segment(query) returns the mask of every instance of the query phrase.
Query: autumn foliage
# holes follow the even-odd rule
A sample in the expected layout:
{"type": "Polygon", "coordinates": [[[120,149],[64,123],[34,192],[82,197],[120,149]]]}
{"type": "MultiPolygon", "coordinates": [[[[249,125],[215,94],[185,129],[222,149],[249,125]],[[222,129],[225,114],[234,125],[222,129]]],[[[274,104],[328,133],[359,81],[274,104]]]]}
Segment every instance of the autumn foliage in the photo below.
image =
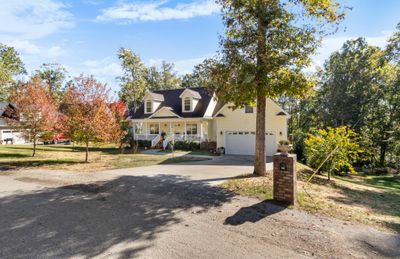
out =
{"type": "Polygon", "coordinates": [[[63,104],[61,109],[67,118],[64,130],[73,141],[85,143],[86,149],[86,156],[85,161],[88,162],[88,147],[90,142],[118,142],[123,134],[121,130],[117,115],[119,110],[110,107],[108,97],[108,90],[105,85],[99,82],[91,76],[82,76],[75,78],[73,83],[66,91],[63,104]]]}
{"type": "Polygon", "coordinates": [[[33,152],[32,156],[34,156],[36,152],[36,145],[38,140],[44,135],[54,130],[57,126],[59,114],[56,106],[48,90],[48,86],[37,77],[33,77],[28,83],[22,84],[17,87],[16,91],[12,94],[11,99],[15,104],[20,115],[19,121],[15,120],[10,120],[9,123],[14,126],[20,129],[25,137],[31,139],[33,142],[33,152]]]}

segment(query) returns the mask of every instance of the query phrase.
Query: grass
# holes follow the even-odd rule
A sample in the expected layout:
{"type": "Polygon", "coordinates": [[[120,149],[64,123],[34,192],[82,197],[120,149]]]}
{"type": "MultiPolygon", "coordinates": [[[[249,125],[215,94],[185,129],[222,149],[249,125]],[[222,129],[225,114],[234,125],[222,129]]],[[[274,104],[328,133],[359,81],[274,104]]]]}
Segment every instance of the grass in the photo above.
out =
{"type": "Polygon", "coordinates": [[[36,156],[32,158],[32,147],[29,145],[0,145],[0,170],[10,170],[14,169],[35,167],[36,168],[69,170],[76,171],[95,171],[111,169],[147,166],[159,164],[166,164],[193,161],[204,160],[204,158],[197,158],[186,156],[182,156],[174,158],[156,155],[146,154],[120,154],[119,150],[113,145],[108,145],[94,146],[90,147],[89,158],[89,163],[84,163],[85,153],[85,149],[81,146],[73,147],[70,145],[54,145],[38,146],[36,156]]]}
{"type": "MultiPolygon", "coordinates": [[[[308,185],[304,184],[311,174],[310,168],[298,163],[298,184],[297,203],[295,207],[313,214],[328,216],[348,221],[357,222],[393,232],[400,232],[400,175],[372,176],[371,175],[365,176],[360,175],[341,177],[334,177],[329,183],[325,176],[317,175],[308,185]]],[[[251,175],[243,176],[226,181],[222,186],[225,188],[238,194],[257,198],[261,200],[272,199],[272,172],[265,177],[256,177],[251,175]]]]}
{"type": "MultiPolygon", "coordinates": [[[[217,155],[210,152],[207,150],[196,150],[190,151],[178,150],[174,150],[174,153],[180,154],[195,155],[213,156],[215,156],[217,155]]],[[[161,150],[158,152],[165,153],[171,153],[173,152],[169,149],[165,150],[161,150]]]]}

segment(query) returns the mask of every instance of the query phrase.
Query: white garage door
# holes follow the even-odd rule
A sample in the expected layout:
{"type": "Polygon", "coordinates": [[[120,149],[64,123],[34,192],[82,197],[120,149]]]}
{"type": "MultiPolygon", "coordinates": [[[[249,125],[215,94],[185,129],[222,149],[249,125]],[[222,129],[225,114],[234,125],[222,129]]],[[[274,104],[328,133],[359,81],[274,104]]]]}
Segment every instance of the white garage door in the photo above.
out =
{"type": "Polygon", "coordinates": [[[3,130],[1,133],[1,138],[4,142],[5,139],[13,139],[14,143],[14,144],[18,144],[25,143],[25,141],[23,137],[21,132],[8,130],[3,130]]]}
{"type": "MultiPolygon", "coordinates": [[[[251,131],[226,131],[226,154],[247,155],[255,155],[255,132],[251,131]]],[[[271,156],[275,154],[277,149],[277,146],[275,133],[271,132],[266,132],[266,152],[267,156],[271,156]]]]}

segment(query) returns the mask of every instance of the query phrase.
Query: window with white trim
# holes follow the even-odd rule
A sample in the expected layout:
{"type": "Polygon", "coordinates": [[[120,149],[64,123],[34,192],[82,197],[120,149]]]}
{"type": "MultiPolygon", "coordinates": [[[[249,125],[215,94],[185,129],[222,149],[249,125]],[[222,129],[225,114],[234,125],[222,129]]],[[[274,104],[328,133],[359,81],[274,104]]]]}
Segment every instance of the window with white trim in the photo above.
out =
{"type": "Polygon", "coordinates": [[[159,124],[150,124],[150,134],[159,134],[159,124]]]}
{"type": "Polygon", "coordinates": [[[186,134],[189,135],[197,135],[197,124],[187,124],[186,127],[186,134]]]}
{"type": "Polygon", "coordinates": [[[147,102],[146,100],[146,105],[145,109],[146,113],[152,113],[152,101],[148,100],[147,102]]]}
{"type": "Polygon", "coordinates": [[[184,108],[184,111],[188,112],[191,111],[191,101],[190,97],[186,97],[185,99],[184,97],[184,106],[183,104],[184,108]]]}
{"type": "Polygon", "coordinates": [[[245,108],[245,113],[254,113],[254,110],[252,106],[248,105],[246,105],[245,108]]]}

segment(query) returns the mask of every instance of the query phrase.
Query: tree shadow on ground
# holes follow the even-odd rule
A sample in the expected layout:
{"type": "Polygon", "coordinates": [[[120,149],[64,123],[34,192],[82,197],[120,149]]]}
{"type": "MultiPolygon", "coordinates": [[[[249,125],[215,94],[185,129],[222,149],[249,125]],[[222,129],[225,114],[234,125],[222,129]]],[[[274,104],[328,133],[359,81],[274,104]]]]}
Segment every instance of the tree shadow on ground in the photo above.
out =
{"type": "MultiPolygon", "coordinates": [[[[75,146],[69,145],[62,144],[58,145],[38,145],[37,147],[37,151],[42,152],[85,152],[86,148],[83,146],[75,146]]],[[[102,152],[108,154],[119,154],[120,152],[121,151],[117,148],[109,147],[95,147],[91,146],[90,148],[89,146],[89,152],[102,152]]],[[[16,150],[20,150],[18,151],[24,150],[28,152],[32,152],[32,146],[7,146],[7,149],[16,150]]],[[[128,150],[125,151],[129,154],[128,150]]]]}
{"type": "Polygon", "coordinates": [[[368,249],[374,251],[382,257],[391,258],[400,258],[400,236],[391,236],[393,237],[388,237],[385,239],[385,243],[380,246],[376,246],[374,243],[374,238],[376,237],[369,237],[363,240],[358,240],[358,243],[359,242],[368,249]]]}
{"type": "Polygon", "coordinates": [[[172,224],[178,224],[181,220],[176,213],[196,208],[197,213],[205,212],[212,207],[219,206],[233,198],[233,194],[216,187],[212,187],[202,182],[189,182],[184,178],[172,175],[160,175],[152,177],[125,176],[109,181],[92,184],[85,184],[71,185],[43,190],[19,195],[13,195],[0,198],[0,258],[39,258],[50,257],[55,258],[78,257],[88,258],[100,255],[122,258],[132,258],[142,251],[152,246],[152,241],[161,233],[167,231],[172,224]],[[119,248],[118,252],[114,253],[108,249],[119,248]]]}
{"type": "MultiPolygon", "coordinates": [[[[360,206],[366,206],[371,210],[379,214],[400,217],[400,192],[396,192],[388,191],[385,192],[377,190],[367,189],[360,189],[352,188],[333,182],[329,184],[334,188],[338,190],[342,195],[340,196],[334,196],[329,198],[340,204],[343,204],[360,206]]],[[[384,224],[388,228],[400,233],[400,223],[385,221],[380,223],[384,224]]]]}
{"type": "Polygon", "coordinates": [[[66,164],[68,165],[85,163],[84,161],[68,160],[61,160],[63,159],[56,160],[48,159],[46,160],[37,160],[9,161],[1,161],[0,164],[0,171],[12,170],[24,168],[38,167],[40,166],[49,165],[66,164]]]}
{"type": "Polygon", "coordinates": [[[280,212],[286,209],[288,207],[277,203],[272,200],[266,200],[248,207],[241,208],[233,215],[225,219],[225,223],[223,224],[230,225],[235,225],[233,226],[244,224],[242,223],[248,222],[255,223],[264,218],[269,216],[280,212]]]}
{"type": "Polygon", "coordinates": [[[14,153],[0,153],[0,158],[21,158],[30,157],[32,156],[28,154],[14,153]]]}

